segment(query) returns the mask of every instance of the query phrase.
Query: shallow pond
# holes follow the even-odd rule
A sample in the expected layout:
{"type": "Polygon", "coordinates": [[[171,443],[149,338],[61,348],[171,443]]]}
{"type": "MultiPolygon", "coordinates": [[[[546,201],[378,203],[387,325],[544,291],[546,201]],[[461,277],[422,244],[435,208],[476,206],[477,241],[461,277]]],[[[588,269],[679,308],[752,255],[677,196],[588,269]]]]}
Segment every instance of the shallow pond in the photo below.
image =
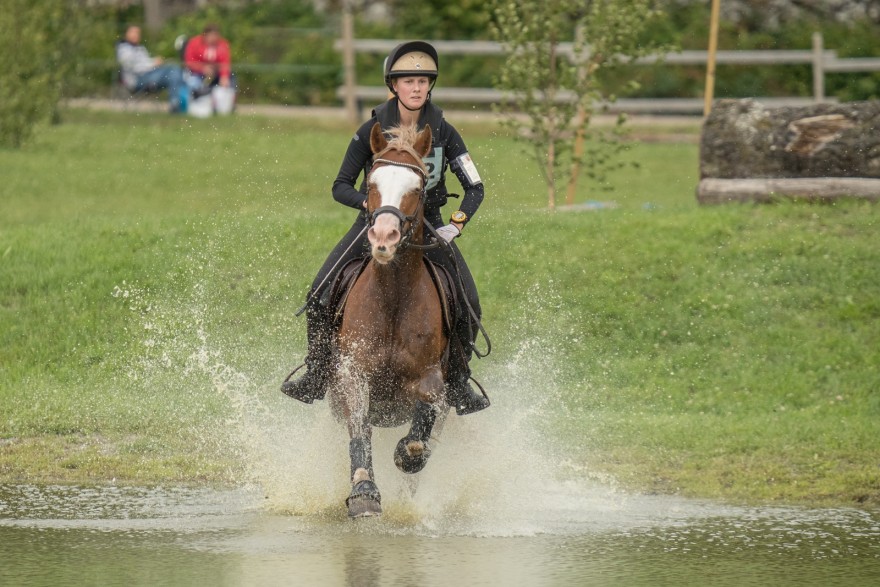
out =
{"type": "MultiPolygon", "coordinates": [[[[279,396],[276,385],[257,383],[215,359],[210,351],[194,353],[194,372],[211,378],[237,415],[223,431],[209,431],[205,443],[223,441],[248,465],[238,487],[230,489],[198,487],[123,487],[110,483],[95,487],[0,485],[0,586],[161,585],[481,586],[660,585],[880,585],[880,512],[853,509],[753,508],[659,496],[634,495],[620,489],[614,481],[582,467],[578,455],[590,450],[589,437],[560,439],[547,432],[566,418],[548,389],[546,368],[514,357],[508,381],[496,376],[492,389],[498,399],[489,411],[464,418],[451,417],[436,438],[430,464],[417,477],[405,477],[395,469],[390,455],[403,430],[375,430],[374,462],[384,510],[381,518],[350,521],[342,503],[348,492],[348,437],[324,406],[304,406],[279,396]]],[[[589,414],[572,414],[569,428],[590,430],[589,414]]],[[[542,357],[525,348],[523,357],[542,357]]]]}
{"type": "Polygon", "coordinates": [[[743,508],[664,497],[623,495],[610,490],[557,485],[555,493],[544,493],[518,515],[465,506],[426,516],[414,500],[388,505],[383,518],[349,521],[340,507],[300,514],[277,512],[262,491],[254,487],[231,490],[169,488],[37,486],[0,486],[0,585],[441,585],[736,585],[765,583],[769,585],[876,585],[880,580],[880,515],[851,509],[743,508]]]}

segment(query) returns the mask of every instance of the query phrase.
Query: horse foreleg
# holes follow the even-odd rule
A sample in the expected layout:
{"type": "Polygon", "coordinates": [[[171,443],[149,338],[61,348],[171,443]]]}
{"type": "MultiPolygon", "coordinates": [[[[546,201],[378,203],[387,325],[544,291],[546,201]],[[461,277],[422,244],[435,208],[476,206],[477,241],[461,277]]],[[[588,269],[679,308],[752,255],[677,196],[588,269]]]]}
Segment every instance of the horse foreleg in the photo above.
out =
{"type": "Polygon", "coordinates": [[[373,481],[372,448],[370,438],[357,437],[350,440],[349,451],[351,466],[351,481],[353,485],[366,480],[373,481]]]}
{"type": "Polygon", "coordinates": [[[351,438],[349,449],[351,462],[351,471],[352,489],[350,495],[346,500],[349,516],[353,518],[358,517],[377,516],[381,514],[381,496],[377,487],[373,480],[372,453],[370,437],[351,438]]]}
{"type": "Polygon", "coordinates": [[[349,517],[358,517],[377,516],[381,514],[381,497],[374,480],[371,439],[372,429],[367,420],[369,393],[358,385],[345,385],[346,392],[342,394],[342,405],[350,437],[349,443],[351,491],[346,501],[349,517]]]}
{"type": "Polygon", "coordinates": [[[423,469],[431,453],[429,442],[430,436],[437,418],[437,409],[431,404],[419,400],[416,404],[412,423],[409,433],[398,442],[395,449],[394,458],[395,465],[402,471],[406,473],[416,473],[423,469]]]}

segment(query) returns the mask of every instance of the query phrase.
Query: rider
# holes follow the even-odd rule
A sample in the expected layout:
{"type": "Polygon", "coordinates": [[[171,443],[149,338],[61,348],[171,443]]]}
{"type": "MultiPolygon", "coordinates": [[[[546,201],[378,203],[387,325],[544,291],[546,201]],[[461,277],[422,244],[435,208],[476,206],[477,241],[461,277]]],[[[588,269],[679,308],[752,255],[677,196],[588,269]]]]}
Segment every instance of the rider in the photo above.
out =
{"type": "MultiPolygon", "coordinates": [[[[431,91],[438,75],[438,56],[434,46],[422,41],[401,43],[392,50],[385,62],[385,82],[392,94],[389,100],[374,109],[371,118],[360,127],[350,142],[332,190],[334,200],[360,211],[353,226],[335,247],[319,271],[307,298],[307,332],[309,347],[305,361],[306,373],[294,381],[286,381],[282,386],[283,393],[306,403],[323,398],[332,366],[333,310],[326,299],[332,272],[352,259],[365,256],[369,247],[364,228],[368,225],[366,177],[371,167],[370,130],[378,121],[383,129],[416,124],[419,130],[430,124],[432,131],[432,151],[423,159],[429,172],[426,188],[425,218],[449,246],[425,250],[426,257],[460,277],[458,299],[468,301],[478,321],[481,313],[475,282],[461,254],[453,242],[477,211],[484,197],[483,183],[458,131],[444,119],[442,110],[431,102],[431,91]],[[448,166],[461,184],[465,194],[460,206],[445,226],[440,209],[451,194],[447,191],[445,172],[448,166]],[[353,187],[362,172],[364,177],[359,190],[353,187]]],[[[448,403],[462,416],[488,407],[489,399],[474,390],[469,381],[469,364],[477,331],[465,309],[457,311],[454,333],[460,344],[451,344],[446,385],[448,403]]]]}

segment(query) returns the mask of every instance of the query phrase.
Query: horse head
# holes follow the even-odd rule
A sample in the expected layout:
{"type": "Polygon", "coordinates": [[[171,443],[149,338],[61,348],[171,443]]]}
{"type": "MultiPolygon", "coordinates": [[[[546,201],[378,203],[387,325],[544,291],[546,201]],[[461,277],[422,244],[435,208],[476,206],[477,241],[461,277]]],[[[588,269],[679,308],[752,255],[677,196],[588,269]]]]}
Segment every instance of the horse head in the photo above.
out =
{"type": "Polygon", "coordinates": [[[388,131],[393,137],[388,141],[380,126],[377,122],[371,130],[370,143],[374,154],[373,165],[367,180],[369,191],[367,206],[371,225],[367,233],[373,259],[382,265],[392,261],[399,250],[412,239],[419,238],[422,233],[427,171],[422,159],[431,151],[432,133],[429,124],[419,133],[414,126],[392,128],[388,131]]]}

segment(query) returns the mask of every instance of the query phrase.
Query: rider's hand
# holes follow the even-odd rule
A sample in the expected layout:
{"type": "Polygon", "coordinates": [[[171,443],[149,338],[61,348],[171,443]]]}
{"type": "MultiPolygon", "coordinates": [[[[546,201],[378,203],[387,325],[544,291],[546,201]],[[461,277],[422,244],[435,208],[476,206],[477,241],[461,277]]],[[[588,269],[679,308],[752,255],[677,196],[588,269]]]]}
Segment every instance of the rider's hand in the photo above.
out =
{"type": "Polygon", "coordinates": [[[447,243],[452,241],[455,238],[460,235],[461,232],[459,228],[453,224],[448,224],[437,229],[436,231],[439,236],[444,239],[447,243]]]}

